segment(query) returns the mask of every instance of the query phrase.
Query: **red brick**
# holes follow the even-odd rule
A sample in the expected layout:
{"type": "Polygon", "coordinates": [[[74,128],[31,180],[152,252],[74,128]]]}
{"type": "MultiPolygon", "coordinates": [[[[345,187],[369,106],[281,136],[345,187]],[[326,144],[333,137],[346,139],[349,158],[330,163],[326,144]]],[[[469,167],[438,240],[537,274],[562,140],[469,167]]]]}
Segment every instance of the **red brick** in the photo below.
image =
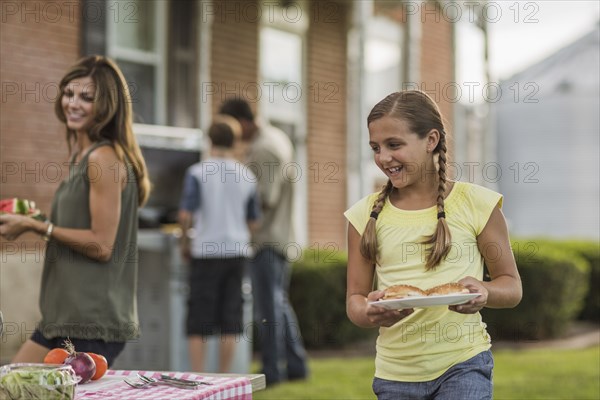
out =
{"type": "MultiPolygon", "coordinates": [[[[49,211],[51,199],[59,182],[52,177],[44,176],[44,167],[62,163],[67,160],[67,150],[64,129],[54,114],[53,99],[48,99],[50,92],[48,84],[58,81],[67,68],[79,57],[79,22],[77,14],[72,22],[67,18],[61,18],[54,22],[55,16],[51,8],[46,8],[47,14],[40,13],[40,22],[36,23],[31,15],[22,23],[20,16],[7,16],[0,25],[0,76],[4,86],[1,100],[0,123],[0,158],[3,168],[2,197],[24,197],[34,200],[41,209],[49,211]],[[12,95],[3,91],[8,83],[16,83],[18,92],[12,95]],[[18,166],[18,175],[9,174],[4,168],[10,167],[18,166]],[[27,168],[29,173],[21,175],[23,165],[27,168]],[[35,93],[24,94],[23,89],[31,90],[35,93]],[[38,172],[32,167],[39,164],[38,172]]],[[[44,2],[14,2],[20,7],[24,4],[31,8],[36,3],[43,7],[44,2]]],[[[65,177],[66,169],[61,173],[65,177]]]]}

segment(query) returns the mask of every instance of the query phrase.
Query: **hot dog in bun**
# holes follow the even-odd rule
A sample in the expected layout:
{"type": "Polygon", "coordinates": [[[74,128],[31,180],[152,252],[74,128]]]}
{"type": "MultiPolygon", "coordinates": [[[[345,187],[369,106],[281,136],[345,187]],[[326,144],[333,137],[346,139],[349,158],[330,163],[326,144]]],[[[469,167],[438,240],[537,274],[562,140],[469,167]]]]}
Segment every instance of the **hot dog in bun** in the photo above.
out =
{"type": "Polygon", "coordinates": [[[407,297],[411,297],[424,296],[428,295],[424,291],[415,286],[407,285],[399,284],[401,285],[396,285],[388,287],[385,291],[384,298],[383,296],[382,300],[396,299],[401,299],[407,297]]]}
{"type": "Polygon", "coordinates": [[[431,296],[441,295],[458,294],[467,294],[471,292],[462,284],[454,282],[433,287],[427,290],[426,291],[426,295],[431,296]]]}

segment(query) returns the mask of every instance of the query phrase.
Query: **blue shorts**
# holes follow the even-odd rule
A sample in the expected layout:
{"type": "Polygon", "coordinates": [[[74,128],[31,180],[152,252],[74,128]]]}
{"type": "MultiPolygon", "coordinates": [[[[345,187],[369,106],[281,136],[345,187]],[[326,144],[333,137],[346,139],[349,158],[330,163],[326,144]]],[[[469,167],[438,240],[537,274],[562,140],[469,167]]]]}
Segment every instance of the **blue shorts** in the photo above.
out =
{"type": "Polygon", "coordinates": [[[437,379],[424,382],[407,382],[386,380],[375,377],[373,381],[373,390],[379,400],[395,400],[399,399],[408,400],[479,400],[492,399],[493,388],[492,373],[494,363],[491,351],[487,350],[466,361],[453,366],[437,379]]]}
{"type": "MultiPolygon", "coordinates": [[[[106,358],[109,367],[111,366],[116,358],[125,347],[125,342],[106,342],[102,340],[94,340],[70,338],[69,339],[74,346],[77,352],[90,352],[102,355],[106,358]]],[[[64,343],[67,338],[65,337],[58,337],[49,339],[44,337],[40,331],[36,329],[33,333],[30,339],[34,342],[49,349],[60,348],[64,348],[64,343]]]]}

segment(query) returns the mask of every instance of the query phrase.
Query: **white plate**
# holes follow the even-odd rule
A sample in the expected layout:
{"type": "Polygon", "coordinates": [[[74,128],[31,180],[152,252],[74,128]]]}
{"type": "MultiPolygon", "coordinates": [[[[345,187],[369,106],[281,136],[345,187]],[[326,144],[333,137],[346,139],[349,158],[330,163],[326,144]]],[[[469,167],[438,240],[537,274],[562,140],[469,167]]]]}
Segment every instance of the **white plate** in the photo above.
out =
{"type": "Polygon", "coordinates": [[[480,295],[479,293],[471,293],[467,294],[456,294],[444,295],[430,296],[412,297],[399,299],[381,300],[368,303],[381,307],[389,309],[420,308],[447,305],[456,305],[463,304],[480,295]]]}

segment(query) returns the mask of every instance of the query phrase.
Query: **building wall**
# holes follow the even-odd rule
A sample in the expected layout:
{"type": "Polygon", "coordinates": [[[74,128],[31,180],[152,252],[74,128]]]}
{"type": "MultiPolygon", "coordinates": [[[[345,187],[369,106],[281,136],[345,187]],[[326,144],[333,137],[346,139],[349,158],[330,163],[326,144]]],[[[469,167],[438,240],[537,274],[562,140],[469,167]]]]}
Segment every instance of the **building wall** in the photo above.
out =
{"type": "MultiPolygon", "coordinates": [[[[241,11],[241,3],[222,0],[214,0],[213,5],[212,25],[210,31],[210,37],[207,43],[210,47],[210,53],[209,82],[204,81],[200,83],[200,107],[210,107],[211,111],[206,118],[208,119],[217,114],[220,106],[224,101],[230,98],[241,97],[249,101],[251,107],[256,114],[260,100],[257,95],[257,90],[259,59],[258,47],[259,39],[259,23],[253,19],[253,15],[241,11]]],[[[239,143],[235,149],[235,156],[241,160],[248,149],[246,143],[239,143]]],[[[210,125],[210,120],[203,120],[200,127],[205,129],[210,125]]],[[[201,51],[200,58],[204,57],[201,51]]],[[[255,5],[247,5],[251,8],[255,5]]]]}
{"type": "MultiPolygon", "coordinates": [[[[56,95],[56,83],[65,70],[79,55],[79,15],[70,8],[45,7],[38,1],[14,3],[16,12],[2,16],[7,20],[1,24],[2,57],[0,65],[4,86],[0,127],[2,131],[0,155],[4,164],[2,193],[36,199],[41,208],[47,210],[58,181],[53,162],[63,162],[67,156],[63,130],[53,114],[51,97],[56,95]],[[27,118],[34,112],[37,118],[27,118]]],[[[342,249],[345,245],[345,225],[342,213],[345,208],[346,176],[346,117],[346,37],[350,6],[344,2],[310,2],[311,24],[307,37],[307,103],[308,126],[307,145],[308,161],[304,175],[308,179],[308,229],[309,243],[335,243],[342,249]]],[[[218,11],[212,17],[210,60],[210,82],[201,82],[201,106],[208,106],[214,115],[222,101],[228,97],[241,95],[251,100],[257,98],[258,64],[258,22],[249,14],[231,7],[231,2],[216,0],[213,5],[218,11]]],[[[452,132],[452,104],[448,102],[444,87],[454,79],[452,25],[429,11],[432,3],[423,9],[420,87],[437,100],[452,132]]],[[[251,104],[256,111],[257,102],[251,104]]]]}
{"type": "MultiPolygon", "coordinates": [[[[408,10],[398,2],[390,2],[383,0],[374,0],[374,14],[385,16],[406,26],[411,14],[418,10],[421,14],[412,22],[420,23],[421,38],[420,53],[420,77],[418,82],[405,82],[405,88],[417,88],[426,92],[438,103],[448,126],[451,127],[453,122],[453,105],[455,98],[452,88],[455,80],[454,37],[454,27],[440,7],[439,2],[431,0],[411,4],[407,4],[408,10]]],[[[405,34],[409,33],[405,28],[405,34]]]]}
{"type": "Polygon", "coordinates": [[[258,65],[259,22],[253,20],[253,15],[231,6],[236,2],[221,0],[213,1],[215,10],[219,10],[213,17],[211,33],[211,63],[210,72],[212,89],[217,91],[212,95],[208,93],[201,100],[208,99],[212,104],[213,114],[217,112],[220,105],[224,100],[233,97],[245,97],[250,103],[255,112],[258,105],[257,97],[258,65]]]}
{"type": "Polygon", "coordinates": [[[345,249],[346,245],[345,221],[343,215],[346,208],[346,142],[347,138],[346,119],[346,47],[347,33],[346,22],[348,18],[349,5],[345,3],[328,4],[329,13],[324,13],[322,9],[323,5],[316,2],[311,6],[311,24],[308,35],[307,46],[307,81],[310,86],[308,94],[312,97],[307,101],[308,113],[308,133],[307,137],[308,169],[305,173],[308,179],[308,214],[309,242],[311,247],[345,249]]]}
{"type": "Polygon", "coordinates": [[[523,90],[517,95],[505,95],[495,104],[497,137],[497,159],[502,175],[491,173],[485,177],[498,185],[499,191],[506,197],[503,208],[511,234],[517,237],[534,237],[539,236],[568,239],[600,240],[600,181],[597,174],[600,169],[599,152],[600,120],[598,116],[600,105],[600,26],[596,25],[595,29],[541,61],[526,68],[502,84],[502,93],[509,93],[515,82],[526,82],[536,90],[523,90]]]}
{"type": "MultiPolygon", "coordinates": [[[[73,3],[53,3],[53,7],[46,7],[44,2],[27,1],[23,2],[7,2],[2,5],[2,20],[0,24],[0,77],[1,81],[0,124],[0,160],[1,166],[0,197],[21,197],[35,200],[38,207],[48,213],[53,194],[58,184],[68,173],[64,163],[68,158],[64,128],[54,115],[54,101],[57,96],[59,81],[66,70],[79,56],[79,19],[73,3]]],[[[0,306],[5,320],[3,340],[0,344],[0,363],[8,362],[10,358],[32,332],[39,317],[38,297],[43,259],[43,244],[38,235],[27,233],[15,242],[8,242],[0,238],[0,306]]]]}
{"type": "MultiPolygon", "coordinates": [[[[347,7],[342,3],[329,3],[325,5],[310,3],[311,23],[307,36],[306,55],[306,99],[308,124],[307,141],[308,159],[306,169],[302,173],[308,184],[308,242],[311,247],[315,242],[320,248],[332,243],[339,249],[345,248],[345,225],[342,213],[345,209],[346,177],[345,153],[346,139],[346,102],[345,98],[346,80],[346,31],[347,7]]],[[[258,109],[256,90],[258,77],[259,25],[243,13],[216,13],[211,31],[212,36],[211,63],[211,84],[216,85],[217,93],[208,97],[212,103],[213,114],[217,112],[219,104],[227,98],[240,95],[250,101],[254,111],[258,109]]],[[[224,1],[215,1],[215,8],[224,7],[224,1]]]]}
{"type": "Polygon", "coordinates": [[[44,8],[36,1],[10,3],[17,8],[9,14],[4,8],[0,28],[0,72],[2,83],[0,130],[0,156],[2,164],[2,197],[6,195],[35,199],[40,208],[48,211],[54,191],[66,172],[63,163],[67,158],[67,150],[64,128],[54,115],[54,101],[57,97],[59,81],[66,70],[79,56],[79,21],[76,13],[69,13],[69,8],[60,8],[60,2],[54,7],[44,8]]]}
{"type": "MultiPolygon", "coordinates": [[[[438,6],[433,2],[429,2],[421,7],[421,32],[422,36],[421,49],[421,77],[420,81],[421,89],[429,94],[438,104],[451,139],[453,130],[453,104],[455,96],[452,90],[455,81],[454,60],[453,25],[441,15],[441,11],[433,12],[438,6]]],[[[449,143],[449,151],[452,155],[452,139],[449,143]]]]}
{"type": "MultiPolygon", "coordinates": [[[[53,194],[67,172],[64,163],[68,157],[64,129],[54,115],[53,109],[59,80],[67,69],[80,55],[81,25],[78,9],[72,2],[64,2],[22,1],[4,3],[0,28],[0,77],[2,83],[0,109],[0,152],[1,174],[0,197],[21,197],[35,199],[41,209],[48,212],[53,194]]],[[[347,142],[347,35],[351,4],[343,1],[310,1],[310,26],[306,38],[306,59],[307,165],[303,172],[308,188],[308,246],[329,250],[346,248],[345,221],[342,214],[346,208],[347,174],[346,146],[347,142]]],[[[200,57],[208,50],[210,61],[208,82],[200,82],[201,107],[209,107],[212,115],[227,97],[242,96],[250,100],[256,112],[258,108],[257,95],[259,52],[259,22],[248,13],[234,10],[215,13],[212,17],[210,50],[201,49],[200,57]]],[[[9,357],[31,331],[39,316],[37,304],[43,244],[37,235],[27,234],[15,244],[1,240],[0,303],[6,321],[5,332],[11,332],[7,342],[2,343],[2,357],[9,357]]],[[[452,131],[452,104],[444,100],[442,87],[454,79],[452,29],[448,22],[427,14],[422,27],[421,70],[420,87],[436,97],[452,131]]],[[[237,2],[214,0],[215,9],[226,10],[237,2]]],[[[201,121],[204,128],[209,121],[201,121]]]]}

